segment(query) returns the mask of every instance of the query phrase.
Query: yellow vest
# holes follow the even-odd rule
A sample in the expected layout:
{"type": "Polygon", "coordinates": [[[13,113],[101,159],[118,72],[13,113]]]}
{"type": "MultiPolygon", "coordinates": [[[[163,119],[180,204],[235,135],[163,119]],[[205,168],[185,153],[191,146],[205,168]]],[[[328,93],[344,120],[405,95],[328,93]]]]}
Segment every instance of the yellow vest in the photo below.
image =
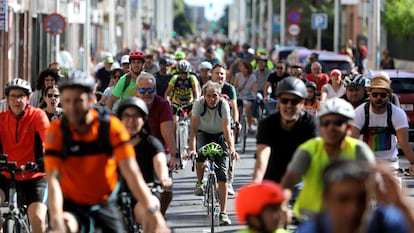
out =
{"type": "MultiPolygon", "coordinates": [[[[302,217],[308,216],[305,213],[319,213],[322,207],[322,196],[323,188],[322,175],[325,168],[330,163],[330,159],[324,148],[324,140],[319,137],[310,140],[300,145],[298,148],[302,150],[307,151],[310,155],[311,160],[308,169],[302,178],[304,183],[304,185],[295,203],[293,210],[295,216],[302,217]]],[[[355,160],[356,158],[356,148],[360,140],[347,136],[344,138],[344,144],[340,154],[340,158],[355,160]]]]}

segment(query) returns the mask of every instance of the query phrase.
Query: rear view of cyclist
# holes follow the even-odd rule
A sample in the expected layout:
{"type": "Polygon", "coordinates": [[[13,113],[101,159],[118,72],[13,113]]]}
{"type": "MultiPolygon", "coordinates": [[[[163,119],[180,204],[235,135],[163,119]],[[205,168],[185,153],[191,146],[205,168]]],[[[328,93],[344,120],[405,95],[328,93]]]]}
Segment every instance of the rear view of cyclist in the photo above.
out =
{"type": "MultiPolygon", "coordinates": [[[[226,100],[220,97],[221,91],[221,84],[212,81],[208,81],[203,87],[204,96],[194,102],[193,111],[191,118],[190,139],[190,146],[189,155],[196,153],[201,147],[211,142],[219,143],[224,150],[224,151],[228,152],[221,156],[216,155],[214,158],[217,166],[216,175],[217,175],[220,207],[220,225],[227,225],[232,224],[227,214],[228,180],[227,174],[228,172],[228,155],[233,159],[239,159],[239,156],[235,150],[233,138],[231,134],[230,121],[230,109],[226,100]]],[[[198,154],[196,166],[197,181],[194,193],[197,195],[203,195],[203,186],[202,181],[204,173],[203,164],[206,158],[198,154]]]]}
{"type": "MultiPolygon", "coordinates": [[[[44,149],[43,144],[49,123],[48,117],[42,109],[33,107],[29,105],[31,90],[29,83],[24,79],[16,78],[8,82],[4,90],[8,107],[7,111],[0,113],[0,142],[1,148],[0,153],[8,154],[8,161],[16,162],[18,167],[24,165],[28,162],[35,162],[40,168],[41,172],[25,174],[16,174],[16,185],[19,190],[23,192],[25,197],[23,203],[28,206],[27,213],[34,233],[46,231],[46,217],[47,207],[45,203],[47,198],[47,185],[43,168],[44,149]]],[[[10,175],[1,173],[0,178],[0,198],[2,203],[5,199],[5,193],[8,189],[10,175]]]]}
{"type": "Polygon", "coordinates": [[[266,180],[261,183],[254,183],[246,185],[240,188],[236,195],[235,204],[236,214],[240,223],[243,224],[247,224],[248,228],[236,232],[239,233],[286,233],[290,232],[280,227],[286,224],[286,219],[282,217],[286,215],[286,211],[289,211],[285,200],[289,199],[289,192],[284,192],[281,186],[274,182],[269,180],[266,180]]]}

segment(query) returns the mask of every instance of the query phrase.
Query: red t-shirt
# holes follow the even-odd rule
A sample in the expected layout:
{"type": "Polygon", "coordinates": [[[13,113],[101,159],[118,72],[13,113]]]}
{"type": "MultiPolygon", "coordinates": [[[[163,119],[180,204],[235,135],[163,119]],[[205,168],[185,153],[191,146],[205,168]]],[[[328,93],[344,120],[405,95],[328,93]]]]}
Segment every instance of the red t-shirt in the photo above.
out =
{"type": "Polygon", "coordinates": [[[167,101],[163,98],[157,95],[156,95],[154,99],[153,103],[150,109],[149,108],[149,113],[148,117],[151,133],[151,135],[155,136],[158,140],[160,140],[164,147],[166,155],[170,153],[170,150],[163,137],[161,133],[161,124],[164,122],[169,121],[173,122],[173,116],[171,107],[167,101]]]}
{"type": "Polygon", "coordinates": [[[306,75],[306,79],[313,82],[317,85],[317,90],[320,94],[322,86],[328,83],[329,81],[329,76],[325,73],[321,73],[318,80],[313,76],[315,75],[311,73],[311,74],[306,75]]]}

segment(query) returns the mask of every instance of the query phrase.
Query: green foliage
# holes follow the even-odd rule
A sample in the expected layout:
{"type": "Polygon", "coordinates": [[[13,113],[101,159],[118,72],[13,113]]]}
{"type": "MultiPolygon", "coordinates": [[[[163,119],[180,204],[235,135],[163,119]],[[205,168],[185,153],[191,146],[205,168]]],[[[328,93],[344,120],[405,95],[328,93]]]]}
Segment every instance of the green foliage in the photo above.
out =
{"type": "Polygon", "coordinates": [[[414,36],[414,7],[413,9],[414,0],[387,0],[385,3],[385,11],[383,17],[382,17],[384,25],[388,32],[392,34],[396,37],[401,40],[407,40],[409,37],[414,36]]]}
{"type": "Polygon", "coordinates": [[[184,0],[174,0],[174,24],[173,22],[174,27],[174,31],[175,31],[177,35],[183,36],[194,33],[193,32],[191,22],[186,13],[185,4],[184,5],[184,0]]]}

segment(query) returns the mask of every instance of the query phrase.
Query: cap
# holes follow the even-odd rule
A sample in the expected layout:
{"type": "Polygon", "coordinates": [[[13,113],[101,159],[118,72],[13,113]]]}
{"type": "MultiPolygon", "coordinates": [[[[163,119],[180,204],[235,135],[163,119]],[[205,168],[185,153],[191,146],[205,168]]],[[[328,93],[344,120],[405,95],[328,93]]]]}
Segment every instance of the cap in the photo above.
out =
{"type": "Polygon", "coordinates": [[[342,74],[340,70],[338,69],[334,69],[332,70],[331,70],[330,74],[331,76],[335,74],[339,76],[340,78],[342,74]]]}
{"type": "Polygon", "coordinates": [[[129,55],[123,55],[121,58],[121,64],[129,64],[130,63],[129,59],[129,55]]]}
{"type": "Polygon", "coordinates": [[[112,56],[108,56],[104,58],[103,61],[105,63],[112,63],[110,64],[114,63],[114,60],[112,56]]]}
{"type": "Polygon", "coordinates": [[[378,72],[374,74],[373,73],[372,79],[380,77],[382,77],[388,80],[390,80],[389,74],[388,73],[384,71],[379,71],[381,72],[378,72]]]}
{"type": "Polygon", "coordinates": [[[375,77],[371,79],[370,84],[367,88],[367,91],[369,91],[373,88],[380,88],[384,89],[391,90],[390,83],[391,85],[391,80],[386,78],[387,77],[378,76],[380,77],[375,77]]]}

